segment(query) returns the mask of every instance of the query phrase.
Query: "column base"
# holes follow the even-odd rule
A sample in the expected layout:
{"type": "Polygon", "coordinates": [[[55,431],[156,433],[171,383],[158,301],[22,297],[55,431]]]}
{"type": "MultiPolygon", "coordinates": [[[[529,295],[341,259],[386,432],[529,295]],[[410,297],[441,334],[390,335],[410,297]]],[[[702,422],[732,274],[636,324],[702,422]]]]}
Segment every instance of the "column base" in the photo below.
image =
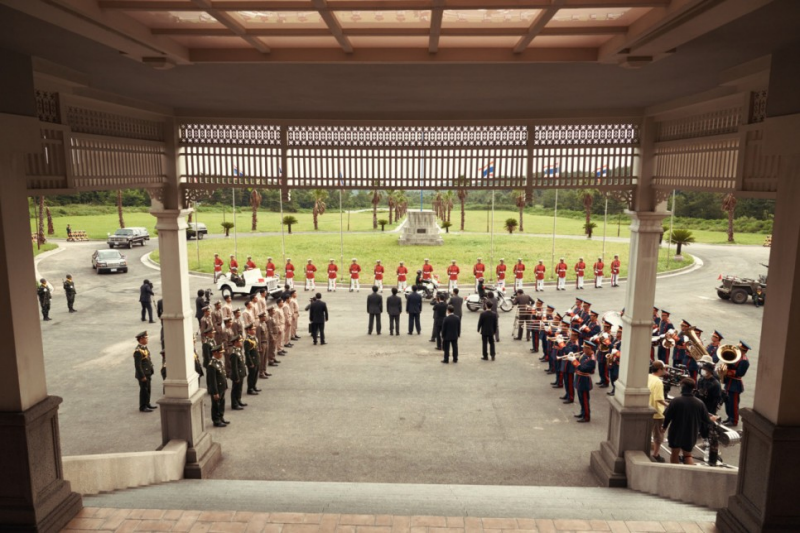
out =
{"type": "Polygon", "coordinates": [[[24,412],[0,412],[0,438],[5,452],[0,455],[0,531],[20,531],[43,532],[60,531],[82,508],[82,497],[71,490],[70,484],[63,477],[58,419],[58,407],[63,399],[53,396],[49,396],[24,412]]]}
{"type": "Polygon", "coordinates": [[[183,440],[188,443],[188,447],[184,477],[188,479],[201,479],[209,477],[222,458],[221,445],[212,440],[211,435],[205,430],[205,411],[203,399],[206,394],[205,389],[199,389],[188,399],[184,399],[165,397],[159,400],[162,426],[162,446],[167,444],[171,440],[183,440]]]}
{"type": "Polygon", "coordinates": [[[718,512],[716,524],[721,533],[740,533],[794,531],[800,530],[800,509],[794,496],[797,472],[797,458],[800,454],[800,427],[782,427],[774,424],[752,409],[741,409],[744,427],[737,493],[729,499],[727,508],[718,512]]]}
{"type": "Polygon", "coordinates": [[[649,407],[639,408],[625,408],[613,397],[609,402],[610,408],[608,440],[601,443],[600,449],[591,453],[590,463],[593,473],[603,486],[617,488],[625,488],[627,484],[627,478],[625,472],[625,452],[630,450],[643,451],[649,455],[650,436],[653,412],[649,407]]]}

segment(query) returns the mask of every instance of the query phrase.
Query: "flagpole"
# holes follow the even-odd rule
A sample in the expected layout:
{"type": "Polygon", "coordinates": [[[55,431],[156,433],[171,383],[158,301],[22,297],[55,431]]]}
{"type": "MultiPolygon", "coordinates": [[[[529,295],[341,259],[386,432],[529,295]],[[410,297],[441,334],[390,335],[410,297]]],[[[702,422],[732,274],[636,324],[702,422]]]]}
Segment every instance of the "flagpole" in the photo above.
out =
{"type": "Polygon", "coordinates": [[[555,191],[554,215],[553,222],[552,247],[551,263],[552,271],[555,272],[555,253],[556,231],[557,210],[558,204],[558,194],[559,190],[557,188],[555,191]]]}
{"type": "Polygon", "coordinates": [[[668,239],[668,244],[667,263],[666,268],[669,269],[671,250],[671,238],[673,230],[674,216],[676,208],[675,201],[676,203],[676,190],[674,189],[673,191],[672,208],[670,220],[670,225],[668,239]]]}
{"type": "Polygon", "coordinates": [[[340,264],[342,268],[341,271],[341,275],[342,275],[341,279],[344,280],[344,271],[343,248],[343,220],[342,197],[342,190],[341,187],[339,191],[340,207],[340,247],[341,257],[340,264]]]}
{"type": "Polygon", "coordinates": [[[605,202],[604,221],[603,235],[603,239],[602,256],[604,262],[605,260],[606,235],[607,220],[608,204],[608,197],[606,194],[605,202]]]}
{"type": "Polygon", "coordinates": [[[283,209],[282,194],[282,190],[279,190],[279,195],[280,217],[281,234],[282,240],[282,248],[283,264],[286,265],[286,260],[285,237],[285,233],[283,219],[283,209]]]}
{"type": "Polygon", "coordinates": [[[200,269],[200,260],[199,237],[199,221],[198,204],[195,200],[194,205],[195,232],[196,250],[198,266],[198,272],[200,269]]]}
{"type": "Polygon", "coordinates": [[[235,202],[235,186],[232,190],[232,211],[234,228],[234,255],[237,255],[237,227],[236,223],[235,202]]]}
{"type": "Polygon", "coordinates": [[[493,257],[494,249],[493,245],[494,221],[495,190],[492,188],[492,198],[491,217],[491,221],[490,228],[491,226],[490,237],[490,281],[493,281],[493,257]]]}

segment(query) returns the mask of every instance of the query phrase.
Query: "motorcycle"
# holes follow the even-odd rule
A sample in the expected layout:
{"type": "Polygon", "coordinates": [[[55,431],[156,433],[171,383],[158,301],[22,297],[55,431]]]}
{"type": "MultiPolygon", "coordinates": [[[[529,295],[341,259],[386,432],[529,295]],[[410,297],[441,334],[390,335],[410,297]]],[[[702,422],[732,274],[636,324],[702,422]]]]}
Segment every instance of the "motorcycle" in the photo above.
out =
{"type": "MultiPolygon", "coordinates": [[[[502,292],[492,287],[484,287],[487,293],[491,291],[494,293],[498,301],[498,308],[504,312],[510,312],[513,307],[512,300],[502,292]]],[[[473,312],[479,311],[483,308],[486,298],[481,298],[478,292],[471,294],[466,298],[465,303],[467,309],[473,312]]]]}
{"type": "MultiPolygon", "coordinates": [[[[434,275],[433,279],[429,280],[420,280],[418,287],[418,292],[420,292],[423,298],[431,300],[438,294],[446,294],[449,301],[450,295],[448,291],[441,287],[437,276],[434,275]]],[[[406,296],[412,292],[411,287],[407,287],[405,291],[406,296]]]]}

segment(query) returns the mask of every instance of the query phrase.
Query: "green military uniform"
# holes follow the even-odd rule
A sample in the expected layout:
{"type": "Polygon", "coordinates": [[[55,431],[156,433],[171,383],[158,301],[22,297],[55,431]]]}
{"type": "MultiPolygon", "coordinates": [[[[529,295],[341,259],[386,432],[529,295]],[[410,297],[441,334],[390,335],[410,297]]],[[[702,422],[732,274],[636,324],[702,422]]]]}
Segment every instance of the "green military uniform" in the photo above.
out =
{"type": "MultiPolygon", "coordinates": [[[[232,382],[231,393],[231,403],[232,409],[237,410],[241,409],[247,405],[241,402],[243,386],[247,376],[247,369],[246,358],[242,346],[232,346],[230,357],[231,377],[232,382]]],[[[232,344],[241,340],[241,337],[237,336],[232,339],[232,344]]]]}
{"type": "MultiPolygon", "coordinates": [[[[139,410],[142,412],[151,412],[155,407],[150,405],[152,376],[154,373],[154,368],[147,345],[139,343],[134,351],[133,355],[135,366],[135,376],[139,385],[139,410]]],[[[137,340],[141,341],[143,337],[147,337],[147,333],[144,332],[137,335],[137,340]]]]}
{"type": "Polygon", "coordinates": [[[63,284],[67,300],[68,308],[69,312],[77,312],[74,308],[74,304],[76,291],[74,282],[69,274],[63,284]]]}
{"type": "Polygon", "coordinates": [[[52,295],[50,287],[44,278],[40,279],[40,284],[37,290],[38,297],[39,299],[43,317],[43,320],[48,321],[52,319],[49,316],[52,295]]]}
{"type": "MultiPolygon", "coordinates": [[[[225,403],[225,392],[227,389],[227,379],[224,366],[224,360],[213,357],[206,368],[207,388],[208,393],[211,398],[211,416],[215,427],[223,427],[227,424],[224,419],[225,403]]],[[[218,352],[222,351],[222,346],[218,345],[213,347],[212,352],[218,352]]]]}
{"type": "Polygon", "coordinates": [[[213,328],[210,328],[203,331],[204,337],[202,348],[203,360],[202,364],[203,368],[208,368],[210,361],[213,359],[212,352],[213,347],[215,346],[213,336],[207,335],[214,332],[213,328]]]}
{"type": "Polygon", "coordinates": [[[248,373],[247,384],[248,382],[247,393],[250,394],[258,394],[257,382],[259,377],[260,365],[259,343],[257,337],[251,334],[247,334],[244,345],[244,348],[248,373]]]}

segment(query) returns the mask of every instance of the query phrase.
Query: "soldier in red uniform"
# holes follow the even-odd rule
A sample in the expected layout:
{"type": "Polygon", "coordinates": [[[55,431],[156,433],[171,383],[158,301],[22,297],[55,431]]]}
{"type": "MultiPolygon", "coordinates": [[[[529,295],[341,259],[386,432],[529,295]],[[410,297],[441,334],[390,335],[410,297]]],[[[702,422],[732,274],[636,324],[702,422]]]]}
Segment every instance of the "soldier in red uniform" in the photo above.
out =
{"type": "Polygon", "coordinates": [[[397,277],[397,283],[398,291],[403,292],[406,290],[407,284],[407,279],[408,269],[404,266],[404,262],[400,260],[400,263],[396,271],[397,277]]]}
{"type": "Polygon", "coordinates": [[[429,263],[429,259],[424,259],[424,264],[422,268],[422,280],[431,280],[433,275],[433,267],[429,263]]]}
{"type": "Polygon", "coordinates": [[[574,270],[576,274],[576,289],[584,290],[584,276],[586,268],[586,265],[582,257],[581,257],[574,267],[574,270]]]}
{"type": "Polygon", "coordinates": [[[566,278],[568,267],[564,260],[563,256],[559,262],[556,266],[557,282],[557,290],[566,290],[565,285],[566,278]]]}
{"type": "Polygon", "coordinates": [[[229,268],[232,272],[235,267],[238,271],[238,263],[235,258],[234,254],[231,254],[230,257],[229,264],[229,268]]]}
{"type": "Polygon", "coordinates": [[[360,276],[361,268],[358,264],[356,258],[353,258],[350,267],[349,271],[350,275],[350,285],[349,292],[353,292],[354,289],[358,293],[360,290],[359,278],[360,276]]]}
{"type": "Polygon", "coordinates": [[[536,281],[535,290],[538,292],[544,290],[544,281],[546,269],[544,265],[542,260],[539,260],[537,265],[534,268],[534,272],[536,281]]]}
{"type": "Polygon", "coordinates": [[[265,276],[268,277],[274,277],[275,275],[276,267],[274,263],[272,261],[272,257],[268,257],[267,262],[265,266],[265,276]]]}
{"type": "Polygon", "coordinates": [[[245,266],[245,271],[258,268],[257,267],[257,265],[252,261],[252,257],[251,256],[247,256],[247,260],[245,266]]]}
{"type": "Polygon", "coordinates": [[[475,290],[477,293],[478,279],[484,278],[485,268],[485,264],[483,264],[481,258],[477,258],[477,262],[473,268],[473,272],[475,280],[475,290]]]}
{"type": "Polygon", "coordinates": [[[291,263],[291,259],[287,258],[287,262],[285,266],[285,273],[286,285],[288,285],[290,290],[294,288],[294,284],[295,266],[291,263]]]}
{"type": "Polygon", "coordinates": [[[618,276],[620,272],[620,268],[621,264],[619,260],[619,256],[614,254],[614,259],[611,263],[610,267],[611,271],[611,287],[619,287],[618,280],[618,276]]]}
{"type": "Polygon", "coordinates": [[[448,280],[448,291],[452,293],[457,286],[458,276],[460,272],[460,268],[456,265],[456,260],[451,260],[451,265],[447,268],[448,280]]]}
{"type": "Polygon", "coordinates": [[[514,267],[513,271],[515,276],[514,285],[514,291],[522,289],[525,267],[523,263],[522,258],[518,258],[517,263],[514,267]]]}
{"type": "Polygon", "coordinates": [[[315,273],[317,269],[312,263],[312,259],[308,259],[307,264],[305,268],[305,282],[304,291],[315,290],[315,273]]]}
{"type": "Polygon", "coordinates": [[[604,273],[604,263],[602,257],[598,257],[597,262],[593,266],[594,275],[595,281],[595,288],[602,288],[603,279],[604,273]]]}
{"type": "Polygon", "coordinates": [[[327,270],[328,278],[328,286],[327,288],[328,292],[336,292],[336,283],[338,275],[338,267],[335,263],[335,259],[331,259],[328,266],[327,270]]]}
{"type": "Polygon", "coordinates": [[[221,276],[222,272],[222,268],[225,262],[220,258],[219,259],[219,254],[215,253],[214,256],[214,282],[216,283],[217,279],[221,276]]]}
{"type": "MultiPolygon", "coordinates": [[[[505,293],[505,282],[507,266],[504,262],[504,259],[500,259],[498,264],[496,268],[497,282],[496,286],[497,290],[505,293]]],[[[476,291],[477,293],[477,286],[476,291]]]]}
{"type": "Polygon", "coordinates": [[[379,290],[382,294],[383,288],[383,281],[385,270],[381,263],[381,260],[377,260],[376,265],[374,269],[374,286],[378,287],[379,290]]]}

